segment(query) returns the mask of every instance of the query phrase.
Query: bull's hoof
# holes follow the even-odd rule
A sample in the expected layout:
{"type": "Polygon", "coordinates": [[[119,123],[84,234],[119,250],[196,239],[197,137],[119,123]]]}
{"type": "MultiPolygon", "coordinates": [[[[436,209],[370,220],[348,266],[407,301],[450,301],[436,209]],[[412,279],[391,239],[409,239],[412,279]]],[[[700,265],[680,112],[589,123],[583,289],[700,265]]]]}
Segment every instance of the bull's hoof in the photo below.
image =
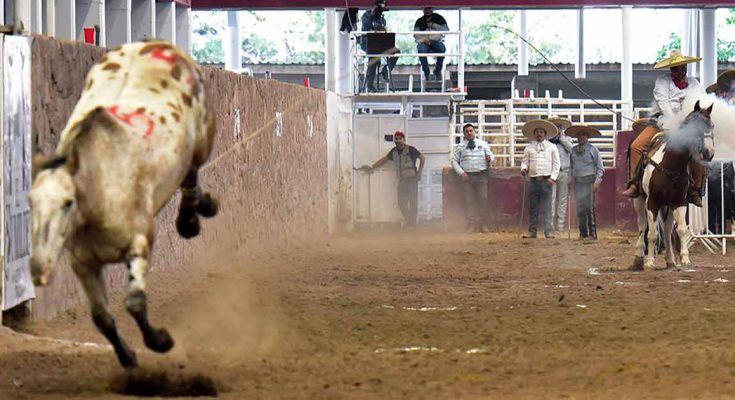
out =
{"type": "Polygon", "coordinates": [[[633,263],[628,269],[628,270],[633,271],[643,271],[644,269],[643,264],[644,266],[643,257],[637,256],[634,259],[633,263]]]}
{"type": "Polygon", "coordinates": [[[197,208],[197,213],[202,216],[206,218],[210,218],[215,216],[218,212],[219,204],[218,200],[209,193],[205,193],[200,197],[197,208]]]}
{"type": "Polygon", "coordinates": [[[184,238],[189,239],[195,237],[199,234],[201,229],[198,218],[194,215],[193,217],[186,218],[178,217],[176,221],[176,227],[179,234],[184,238]]]}
{"type": "Polygon", "coordinates": [[[669,270],[677,270],[678,268],[676,264],[672,262],[667,262],[666,265],[666,269],[669,270]]]}
{"type": "Polygon", "coordinates": [[[152,350],[156,352],[163,353],[168,352],[174,345],[174,341],[168,332],[165,328],[164,328],[154,330],[152,334],[144,337],[144,341],[147,347],[152,350]]]}

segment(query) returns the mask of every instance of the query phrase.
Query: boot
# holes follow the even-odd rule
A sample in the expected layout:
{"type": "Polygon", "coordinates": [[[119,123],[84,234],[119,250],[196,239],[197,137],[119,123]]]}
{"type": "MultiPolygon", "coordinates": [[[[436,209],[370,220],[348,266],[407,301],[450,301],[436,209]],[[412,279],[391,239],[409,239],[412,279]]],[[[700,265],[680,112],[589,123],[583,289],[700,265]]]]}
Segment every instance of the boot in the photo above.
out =
{"type": "Polygon", "coordinates": [[[694,189],[688,196],[688,202],[700,208],[702,208],[703,207],[702,198],[698,191],[694,189]]]}
{"type": "Polygon", "coordinates": [[[630,183],[627,189],[620,193],[622,195],[627,197],[636,198],[640,196],[640,194],[638,190],[638,186],[634,183],[630,183]]]}

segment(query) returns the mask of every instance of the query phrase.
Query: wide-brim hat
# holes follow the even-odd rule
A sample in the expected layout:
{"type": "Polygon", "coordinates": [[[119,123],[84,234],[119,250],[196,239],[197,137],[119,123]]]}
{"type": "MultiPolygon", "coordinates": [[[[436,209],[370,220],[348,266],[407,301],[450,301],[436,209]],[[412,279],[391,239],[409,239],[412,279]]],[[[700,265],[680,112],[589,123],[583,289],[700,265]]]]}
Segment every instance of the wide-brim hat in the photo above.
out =
{"type": "Polygon", "coordinates": [[[679,50],[672,50],[669,57],[663,59],[656,63],[653,68],[656,70],[661,69],[665,69],[679,66],[700,61],[701,57],[686,56],[681,54],[679,50]]]}
{"type": "Polygon", "coordinates": [[[534,131],[538,128],[543,128],[546,132],[546,137],[551,138],[558,134],[558,128],[552,123],[547,120],[537,119],[539,120],[532,120],[527,122],[523,125],[522,130],[523,135],[529,138],[534,138],[534,131]]]}
{"type": "Polygon", "coordinates": [[[551,122],[558,127],[565,130],[574,124],[568,119],[559,117],[560,116],[552,115],[547,120],[551,122]]]}
{"type": "Polygon", "coordinates": [[[587,125],[575,125],[565,130],[565,134],[571,137],[577,138],[581,134],[586,134],[590,138],[598,137],[602,136],[601,132],[595,128],[587,125]]]}
{"type": "Polygon", "coordinates": [[[718,76],[716,84],[722,88],[724,90],[728,90],[730,87],[730,81],[735,78],[735,69],[729,69],[718,76]]]}

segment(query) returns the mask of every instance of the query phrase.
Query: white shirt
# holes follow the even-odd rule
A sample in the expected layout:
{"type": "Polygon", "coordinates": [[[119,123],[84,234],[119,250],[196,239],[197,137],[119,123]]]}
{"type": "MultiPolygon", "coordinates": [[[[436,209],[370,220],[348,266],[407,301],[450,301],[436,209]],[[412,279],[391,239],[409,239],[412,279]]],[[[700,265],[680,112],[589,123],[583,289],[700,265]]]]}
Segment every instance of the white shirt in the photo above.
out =
{"type": "Polygon", "coordinates": [[[495,158],[487,142],[481,139],[476,138],[474,141],[475,145],[474,149],[469,149],[467,140],[463,139],[461,143],[456,146],[452,155],[451,163],[453,168],[458,175],[461,175],[465,172],[478,172],[486,170],[495,158]],[[485,158],[489,156],[489,161],[485,158]]]}
{"type": "Polygon", "coordinates": [[[697,95],[700,94],[704,95],[705,91],[697,79],[693,78],[687,77],[688,86],[684,89],[679,89],[674,83],[670,73],[666,73],[656,79],[653,92],[654,102],[652,109],[653,114],[660,112],[667,118],[671,118],[682,111],[682,105],[686,96],[693,94],[697,95]]]}
{"type": "Polygon", "coordinates": [[[550,176],[552,180],[556,180],[560,171],[560,159],[557,146],[547,140],[540,142],[534,141],[525,147],[521,167],[522,170],[527,170],[530,177],[546,176],[550,176]]]}

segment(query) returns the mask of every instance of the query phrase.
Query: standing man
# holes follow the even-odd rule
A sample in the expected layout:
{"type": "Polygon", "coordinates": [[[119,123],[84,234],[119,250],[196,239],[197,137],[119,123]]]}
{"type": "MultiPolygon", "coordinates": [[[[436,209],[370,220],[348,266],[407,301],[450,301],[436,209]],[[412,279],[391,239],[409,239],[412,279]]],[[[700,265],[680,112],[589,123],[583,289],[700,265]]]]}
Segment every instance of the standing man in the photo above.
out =
{"type": "Polygon", "coordinates": [[[488,199],[488,169],[494,159],[494,155],[490,149],[488,143],[481,139],[477,138],[474,126],[469,123],[463,126],[464,139],[455,147],[451,161],[453,169],[461,179],[462,183],[465,205],[465,210],[467,221],[467,232],[478,232],[485,233],[489,232],[487,221],[489,204],[488,199]]]}
{"type": "MultiPolygon", "coordinates": [[[[387,4],[386,0],[376,0],[375,5],[372,9],[365,12],[361,18],[362,31],[367,32],[374,31],[383,32],[387,31],[387,26],[385,18],[383,14],[387,9],[387,4]]],[[[377,92],[377,88],[375,85],[375,79],[378,67],[381,61],[381,57],[369,57],[366,75],[366,80],[368,91],[373,92],[377,92]]],[[[389,80],[389,70],[392,71],[397,63],[397,57],[387,57],[387,67],[383,67],[381,71],[381,75],[386,82],[389,80]]],[[[362,50],[367,52],[367,36],[362,35],[360,43],[362,50]]],[[[400,51],[396,48],[392,48],[391,54],[399,53],[400,51]]]]}
{"type": "Polygon", "coordinates": [[[573,125],[570,120],[556,116],[552,116],[547,120],[556,126],[559,132],[557,135],[549,139],[550,142],[556,145],[559,153],[560,161],[560,172],[552,191],[552,211],[554,215],[553,225],[557,232],[564,231],[567,216],[568,198],[571,169],[571,163],[570,158],[573,145],[572,141],[569,137],[565,135],[565,130],[573,125]]]}
{"type": "MultiPolygon", "coordinates": [[[[434,13],[432,7],[425,7],[423,10],[423,16],[416,21],[414,27],[414,31],[446,31],[449,29],[445,18],[438,14],[434,13]]],[[[417,44],[417,49],[418,53],[445,53],[446,48],[443,42],[444,38],[441,34],[424,35],[418,34],[414,34],[417,44]]],[[[444,57],[437,57],[434,73],[435,80],[441,80],[444,57]]],[[[427,81],[431,78],[428,62],[426,57],[419,57],[424,76],[427,81]]]]}
{"type": "Polygon", "coordinates": [[[602,136],[600,132],[595,128],[583,125],[574,125],[567,130],[568,135],[577,139],[578,143],[573,149],[571,157],[572,161],[572,174],[574,178],[574,189],[579,227],[579,239],[584,240],[597,240],[595,204],[596,194],[600,186],[604,172],[602,160],[598,148],[589,142],[589,138],[602,136]]]}
{"type": "Polygon", "coordinates": [[[546,135],[556,136],[558,132],[556,126],[547,120],[532,120],[523,125],[522,132],[532,142],[525,146],[521,168],[521,176],[529,176],[531,181],[530,192],[530,222],[528,232],[523,238],[537,238],[537,232],[539,205],[543,207],[544,217],[544,234],[547,239],[553,239],[552,210],[551,204],[552,188],[559,174],[560,166],[559,153],[557,147],[546,139],[546,135]]]}
{"type": "Polygon", "coordinates": [[[395,147],[384,156],[370,166],[363,166],[360,169],[369,173],[384,164],[389,160],[394,162],[398,181],[397,195],[399,208],[405,220],[407,226],[415,226],[417,222],[418,204],[417,206],[418,194],[418,185],[425,163],[425,156],[414,147],[406,144],[406,140],[405,133],[401,131],[396,131],[393,136],[395,147]],[[418,170],[416,167],[416,159],[420,160],[418,170]]]}

